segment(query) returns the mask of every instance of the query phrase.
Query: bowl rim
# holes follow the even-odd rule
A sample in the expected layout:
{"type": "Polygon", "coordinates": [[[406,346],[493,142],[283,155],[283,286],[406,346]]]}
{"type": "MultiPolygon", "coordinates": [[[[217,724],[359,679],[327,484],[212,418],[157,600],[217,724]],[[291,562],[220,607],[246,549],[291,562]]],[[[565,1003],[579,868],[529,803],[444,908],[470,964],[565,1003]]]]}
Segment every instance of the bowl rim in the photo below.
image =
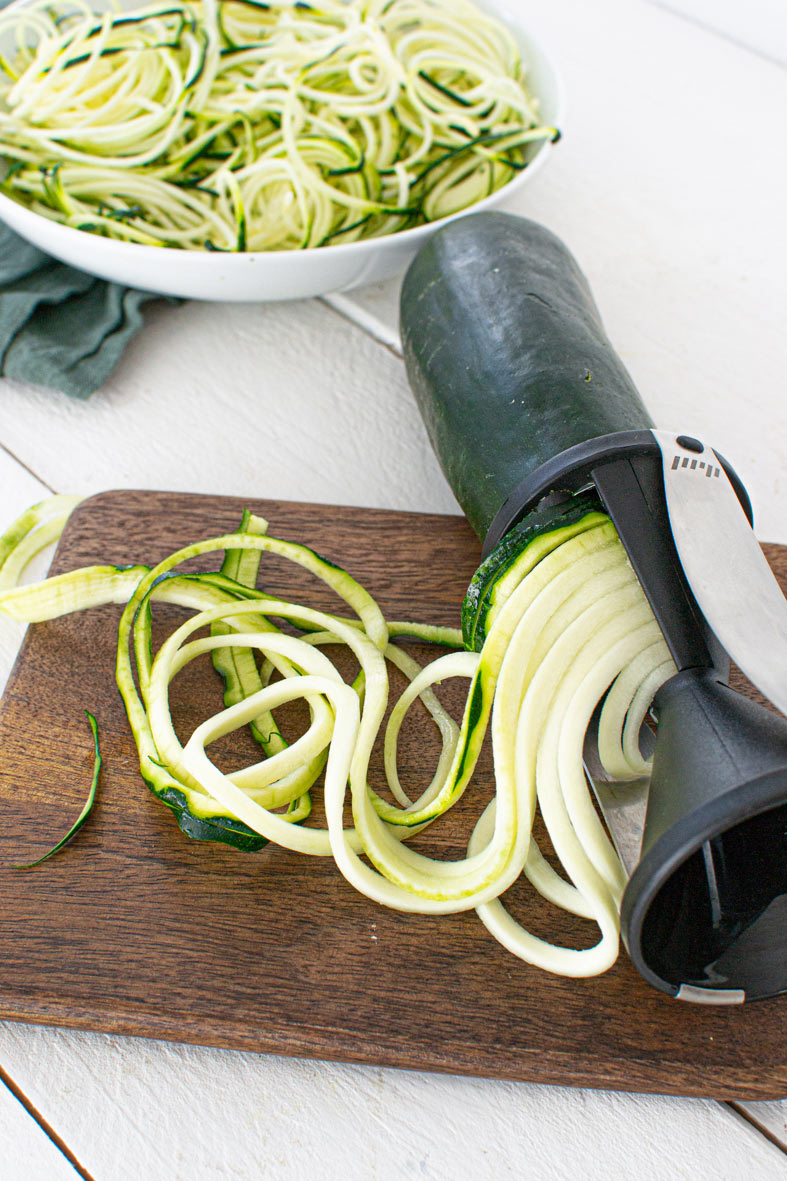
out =
{"type": "MultiPolygon", "coordinates": [[[[11,226],[3,213],[10,209],[14,221],[40,225],[43,221],[65,242],[94,242],[106,256],[119,251],[125,258],[177,258],[180,266],[197,267],[209,259],[214,266],[219,258],[224,266],[239,267],[258,260],[311,259],[328,255],[336,259],[362,255],[372,250],[388,252],[416,244],[440,227],[469,214],[483,211],[518,190],[541,169],[553,150],[556,140],[544,139],[525,168],[494,192],[451,214],[420,225],[371,238],[292,250],[242,251],[214,251],[150,245],[109,238],[70,226],[32,210],[0,192],[0,220],[11,226]]],[[[528,50],[533,50],[549,75],[554,96],[554,119],[552,123],[561,135],[564,118],[565,92],[563,81],[552,54],[531,28],[509,9],[505,0],[471,0],[479,9],[497,18],[509,28],[519,42],[526,41],[528,50]]],[[[4,17],[18,9],[29,7],[39,0],[12,0],[0,11],[4,17]]]]}

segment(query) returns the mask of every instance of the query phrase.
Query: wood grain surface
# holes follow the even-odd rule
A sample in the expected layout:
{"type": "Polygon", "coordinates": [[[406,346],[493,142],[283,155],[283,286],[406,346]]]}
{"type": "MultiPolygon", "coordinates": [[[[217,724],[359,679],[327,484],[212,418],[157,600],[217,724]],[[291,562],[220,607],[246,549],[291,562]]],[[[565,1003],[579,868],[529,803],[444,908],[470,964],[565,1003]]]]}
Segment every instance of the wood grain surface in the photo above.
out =
{"type": "MultiPolygon", "coordinates": [[[[306,858],[271,846],[253,855],[187,839],[140,779],[134,747],[114,681],[114,644],[119,608],[106,607],[31,628],[0,707],[0,795],[4,817],[0,837],[0,1017],[233,1048],[549,1083],[737,1099],[780,1098],[787,1094],[786,998],[724,1009],[678,1004],[647,986],[623,955],[611,971],[597,979],[574,981],[548,975],[519,962],[493,941],[473,913],[441,918],[410,916],[380,908],[352,890],[329,859],[306,858]],[[33,870],[19,871],[9,865],[41,855],[80,810],[93,760],[85,708],[98,718],[104,758],[99,801],[89,824],[61,854],[33,870]]],[[[60,542],[53,573],[96,562],[155,561],[182,544],[233,529],[246,505],[270,519],[272,533],[307,543],[363,580],[390,618],[414,618],[455,625],[465,587],[479,559],[479,544],[462,518],[269,501],[255,502],[171,493],[105,493],[80,505],[60,542]]],[[[484,756],[477,785],[441,823],[416,840],[441,855],[461,857],[473,819],[489,796],[490,758],[484,756]]],[[[524,882],[509,891],[505,901],[532,929],[558,941],[592,943],[596,929],[542,903],[524,882]]],[[[179,676],[174,714],[181,732],[220,706],[217,680],[207,661],[179,676]]],[[[401,740],[404,772],[422,785],[428,780],[435,748],[427,727],[416,721],[401,740]]],[[[266,559],[265,588],[317,603],[315,587],[266,559]]],[[[787,582],[787,548],[765,547],[780,577],[787,582]]],[[[447,686],[446,703],[458,706],[464,686],[447,686]]],[[[164,628],[183,615],[169,607],[159,613],[164,628]]]]}

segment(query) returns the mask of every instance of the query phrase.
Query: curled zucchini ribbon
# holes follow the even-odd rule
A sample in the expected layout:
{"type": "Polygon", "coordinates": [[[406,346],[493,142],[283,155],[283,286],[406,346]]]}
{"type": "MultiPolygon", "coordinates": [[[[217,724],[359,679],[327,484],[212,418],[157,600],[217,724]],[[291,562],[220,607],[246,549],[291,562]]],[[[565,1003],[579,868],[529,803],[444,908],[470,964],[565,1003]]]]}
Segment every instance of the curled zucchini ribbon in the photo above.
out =
{"type": "MultiPolygon", "coordinates": [[[[450,628],[386,621],[373,597],[352,576],[302,545],[268,536],[267,522],[247,512],[238,531],[189,545],[152,567],[92,567],[0,593],[0,609],[19,619],[42,620],[102,602],[124,602],[117,648],[117,679],[138,749],[142,776],[190,834],[253,849],[270,842],[310,855],[332,855],[345,878],[366,896],[399,910],[436,914],[475,909],[491,933],[518,957],[553,972],[579,977],[604,971],[617,957],[624,872],[592,802],[583,766],[583,744],[589,722],[600,701],[599,755],[609,777],[633,780],[648,771],[637,740],[654,693],[674,670],[665,643],[609,518],[592,510],[567,526],[529,540],[501,568],[473,621],[474,651],[462,650],[462,633],[450,628]],[[486,732],[491,731],[496,791],[470,836],[467,856],[454,861],[438,860],[408,847],[404,841],[445,814],[470,785],[486,732]],[[506,911],[499,897],[524,873],[544,899],[598,924],[600,940],[588,949],[555,946],[523,929],[506,911]],[[170,685],[186,664],[209,653],[224,682],[224,708],[198,725],[183,745],[170,717],[170,685]],[[397,740],[408,711],[419,700],[440,732],[441,752],[430,785],[413,800],[397,769],[397,740]],[[340,615],[271,597],[256,587],[263,555],[278,555],[314,575],[342,602],[340,615]],[[262,750],[261,760],[227,773],[209,757],[210,744],[247,725],[262,750]],[[432,687],[451,676],[470,680],[461,725],[448,716],[432,687]],[[175,604],[192,612],[153,652],[151,630],[154,603],[175,604]],[[302,699],[310,717],[304,733],[286,739],[275,717],[279,706],[302,699]],[[393,803],[370,788],[368,772],[373,745],[384,726],[384,770],[393,803]],[[454,648],[423,667],[396,641],[405,635],[454,648]],[[537,808],[566,876],[557,872],[539,849],[532,832],[537,808]],[[182,563],[216,552],[225,554],[219,570],[198,574],[182,573],[182,563]],[[327,829],[307,824],[313,788],[322,780],[327,829]],[[337,646],[350,651],[359,671],[350,682],[327,653],[337,646]],[[389,713],[389,662],[410,682],[389,713]],[[353,824],[344,825],[348,792],[353,824]]],[[[11,556],[19,529],[0,541],[11,556]]]]}
{"type": "Polygon", "coordinates": [[[503,26],[464,0],[317,0],[304,5],[286,0],[172,0],[128,11],[94,14],[79,0],[53,11],[45,0],[0,17],[0,38],[15,39],[16,51],[0,58],[0,137],[7,168],[2,191],[36,212],[64,224],[128,242],[191,249],[254,251],[300,249],[379,236],[449,215],[496,191],[525,167],[535,147],[558,133],[541,124],[515,41],[503,26]]]}

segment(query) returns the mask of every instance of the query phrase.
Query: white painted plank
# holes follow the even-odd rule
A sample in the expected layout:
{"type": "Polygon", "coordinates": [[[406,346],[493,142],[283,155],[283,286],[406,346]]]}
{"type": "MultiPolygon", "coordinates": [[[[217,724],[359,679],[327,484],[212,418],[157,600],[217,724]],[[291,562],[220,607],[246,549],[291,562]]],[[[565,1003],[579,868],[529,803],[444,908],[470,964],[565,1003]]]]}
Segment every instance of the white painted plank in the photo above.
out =
{"type": "Polygon", "coordinates": [[[160,488],[434,511],[459,511],[439,469],[413,405],[400,362],[353,325],[317,301],[274,306],[191,304],[177,308],[158,305],[105,388],[82,403],[52,392],[0,381],[0,440],[58,490],[91,493],[110,487],[160,488]]]}
{"type": "MultiPolygon", "coordinates": [[[[567,106],[563,138],[544,169],[515,198],[510,209],[545,223],[567,241],[588,275],[610,334],[659,425],[699,435],[721,449],[740,471],[752,492],[760,537],[787,542],[787,400],[783,397],[785,365],[784,324],[787,320],[787,294],[782,263],[787,254],[787,160],[781,149],[787,94],[787,71],[658,7],[631,0],[508,0],[509,9],[520,11],[552,50],[564,78],[567,106]]],[[[381,338],[397,332],[398,280],[340,296],[343,311],[355,304],[366,318],[378,319],[381,338]]]]}
{"type": "Polygon", "coordinates": [[[79,1174],[6,1086],[0,1081],[0,1176],[6,1181],[75,1181],[79,1174]]]}
{"type": "Polygon", "coordinates": [[[745,5],[736,0],[653,0],[707,28],[712,29],[751,49],[787,66],[787,7],[784,0],[746,0],[745,5]]]}
{"type": "Polygon", "coordinates": [[[294,1060],[95,1035],[0,1025],[0,1043],[6,1058],[51,1121],[68,1125],[68,1145],[97,1181],[135,1181],[140,1177],[190,1181],[230,1177],[238,1181],[268,1176],[287,1181],[311,1177],[392,1179],[412,1176],[461,1181],[493,1181],[505,1177],[606,1181],[611,1177],[647,1176],[652,1181],[672,1181],[680,1177],[713,1176],[720,1181],[757,1177],[759,1181],[776,1181],[787,1176],[787,1158],[716,1103],[651,1096],[629,1096],[294,1060]]]}

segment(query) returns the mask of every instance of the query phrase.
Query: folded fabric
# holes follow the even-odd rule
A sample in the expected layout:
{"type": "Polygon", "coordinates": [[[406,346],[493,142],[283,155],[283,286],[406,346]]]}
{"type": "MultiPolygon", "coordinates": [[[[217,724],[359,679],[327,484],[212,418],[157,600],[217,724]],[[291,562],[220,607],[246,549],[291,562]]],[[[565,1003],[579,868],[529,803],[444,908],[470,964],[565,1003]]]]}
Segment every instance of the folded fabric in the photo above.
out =
{"type": "Polygon", "coordinates": [[[55,261],[4,226],[0,225],[0,371],[4,376],[57,389],[73,397],[86,398],[105,382],[131,338],[142,325],[141,307],[145,301],[160,297],[109,283],[55,261]]]}

